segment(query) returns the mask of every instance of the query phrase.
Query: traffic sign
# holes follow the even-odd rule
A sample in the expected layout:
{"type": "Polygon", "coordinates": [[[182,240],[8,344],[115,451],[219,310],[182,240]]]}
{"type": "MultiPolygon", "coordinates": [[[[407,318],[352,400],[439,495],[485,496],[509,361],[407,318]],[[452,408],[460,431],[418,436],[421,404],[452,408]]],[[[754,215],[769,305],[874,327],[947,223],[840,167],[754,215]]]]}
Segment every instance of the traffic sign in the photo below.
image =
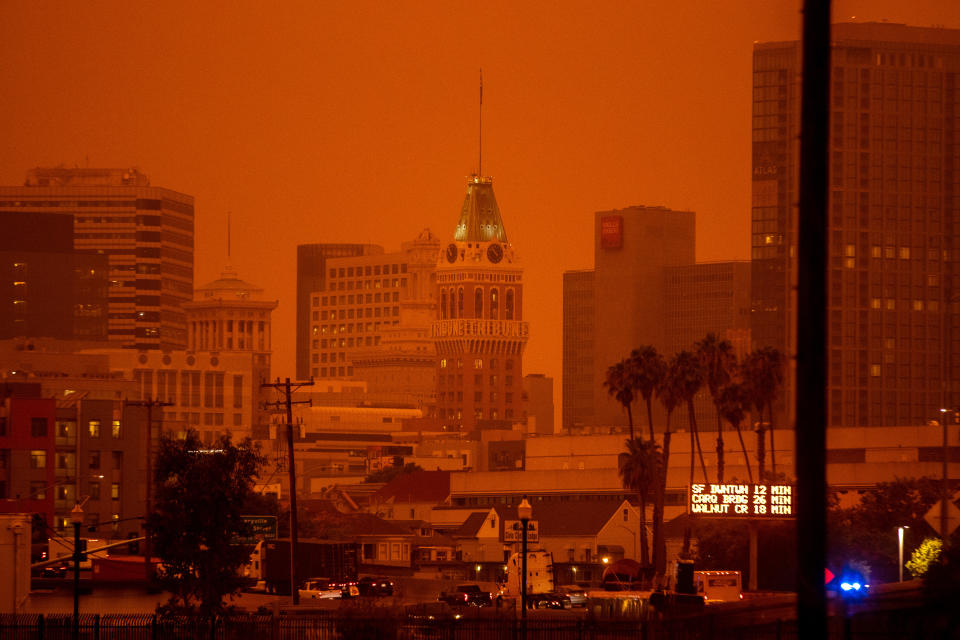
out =
{"type": "MultiPolygon", "coordinates": [[[[952,500],[947,500],[947,530],[946,535],[950,536],[960,524],[960,510],[952,500]]],[[[937,532],[941,534],[941,517],[942,501],[937,501],[924,516],[925,521],[937,532]]]]}
{"type": "MultiPolygon", "coordinates": [[[[504,542],[522,542],[523,526],[521,520],[504,520],[504,542]]],[[[527,523],[527,542],[539,542],[539,521],[530,519],[527,523]]]]}
{"type": "Polygon", "coordinates": [[[241,516],[248,529],[249,535],[245,536],[238,536],[235,543],[244,544],[254,544],[261,540],[277,538],[277,516],[241,516]]]}

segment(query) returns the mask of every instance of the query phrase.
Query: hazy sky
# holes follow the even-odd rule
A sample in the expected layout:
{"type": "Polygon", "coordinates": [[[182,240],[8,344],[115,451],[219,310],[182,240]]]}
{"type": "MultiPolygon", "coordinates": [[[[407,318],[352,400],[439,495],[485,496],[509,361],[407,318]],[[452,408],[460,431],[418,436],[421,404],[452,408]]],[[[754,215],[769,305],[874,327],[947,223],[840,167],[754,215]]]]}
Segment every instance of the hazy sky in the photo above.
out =
{"type": "MultiPolygon", "coordinates": [[[[452,236],[464,195],[466,176],[476,169],[478,77],[482,66],[484,81],[484,173],[491,175],[508,235],[526,265],[525,315],[532,329],[524,369],[561,377],[561,273],[593,266],[592,213],[598,210],[644,204],[696,210],[698,260],[748,259],[751,59],[753,42],[799,38],[800,2],[774,0],[587,2],[185,2],[53,2],[4,0],[0,5],[0,130],[5,150],[0,156],[0,184],[21,184],[28,168],[39,165],[138,167],[157,185],[195,195],[197,218],[196,286],[216,278],[226,261],[226,211],[233,215],[233,263],[243,278],[262,285],[281,304],[274,314],[274,375],[294,376],[295,246],[306,242],[375,242],[392,252],[427,226],[445,240],[452,236]]],[[[957,0],[846,0],[835,3],[835,18],[960,27],[957,0]]]]}

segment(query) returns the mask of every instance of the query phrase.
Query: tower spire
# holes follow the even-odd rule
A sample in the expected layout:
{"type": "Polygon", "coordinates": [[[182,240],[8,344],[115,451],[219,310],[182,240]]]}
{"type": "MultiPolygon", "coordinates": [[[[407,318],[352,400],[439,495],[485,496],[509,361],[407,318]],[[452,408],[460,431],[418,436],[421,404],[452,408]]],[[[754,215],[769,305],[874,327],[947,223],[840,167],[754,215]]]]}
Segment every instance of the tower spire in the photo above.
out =
{"type": "Polygon", "coordinates": [[[479,149],[478,158],[478,177],[482,177],[482,102],[483,94],[482,71],[482,67],[480,70],[479,95],[479,132],[478,139],[479,143],[478,145],[479,149]]]}

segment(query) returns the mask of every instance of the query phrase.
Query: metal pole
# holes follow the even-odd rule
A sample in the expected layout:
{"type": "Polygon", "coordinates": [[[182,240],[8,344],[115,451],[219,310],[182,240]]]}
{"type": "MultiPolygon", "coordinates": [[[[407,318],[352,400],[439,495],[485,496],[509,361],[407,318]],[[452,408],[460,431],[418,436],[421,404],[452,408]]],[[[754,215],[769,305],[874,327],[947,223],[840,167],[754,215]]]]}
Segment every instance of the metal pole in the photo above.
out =
{"type": "Polygon", "coordinates": [[[151,569],[152,549],[150,532],[148,528],[152,509],[152,414],[153,405],[152,398],[148,398],[146,404],[147,409],[146,442],[146,477],[144,525],[145,536],[144,543],[144,574],[148,589],[150,589],[152,574],[151,569]]]}
{"type": "Polygon", "coordinates": [[[797,529],[803,534],[798,536],[797,551],[798,564],[797,601],[798,636],[802,640],[820,640],[827,637],[827,611],[823,572],[826,565],[826,412],[827,348],[826,295],[827,248],[829,98],[831,53],[830,48],[830,0],[805,0],[803,11],[802,78],[798,230],[797,355],[797,388],[795,429],[798,512],[797,529]]]}
{"type": "Polygon", "coordinates": [[[948,545],[949,534],[948,525],[948,501],[950,497],[948,473],[948,459],[949,455],[948,442],[947,417],[947,412],[941,412],[942,438],[942,486],[941,509],[941,536],[944,548],[948,545]]]}
{"type": "Polygon", "coordinates": [[[903,582],[903,554],[904,532],[904,527],[898,527],[898,558],[899,562],[898,566],[899,572],[898,582],[903,582]]]}
{"type": "Polygon", "coordinates": [[[73,636],[74,640],[79,640],[79,599],[80,577],[80,522],[73,522],[74,532],[74,582],[73,605],[73,636]]]}
{"type": "Polygon", "coordinates": [[[288,463],[288,474],[290,490],[291,529],[290,534],[290,582],[293,605],[298,605],[300,601],[296,573],[296,555],[298,543],[298,525],[296,491],[296,480],[294,464],[294,445],[292,408],[291,397],[291,388],[290,378],[285,378],[285,398],[287,425],[288,463]]]}
{"type": "Polygon", "coordinates": [[[527,541],[528,543],[527,531],[528,519],[521,519],[522,528],[521,549],[522,553],[521,564],[521,607],[522,629],[522,637],[526,640],[527,594],[527,541]]]}

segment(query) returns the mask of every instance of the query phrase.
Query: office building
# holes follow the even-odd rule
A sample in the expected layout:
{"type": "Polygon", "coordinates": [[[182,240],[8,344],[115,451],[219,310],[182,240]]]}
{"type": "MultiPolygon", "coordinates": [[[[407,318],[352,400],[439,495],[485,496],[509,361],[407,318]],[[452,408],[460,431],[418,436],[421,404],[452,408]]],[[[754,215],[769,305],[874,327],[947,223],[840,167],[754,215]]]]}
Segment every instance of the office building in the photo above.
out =
{"type": "Polygon", "coordinates": [[[594,424],[593,408],[595,371],[594,366],[595,317],[594,270],[564,271],[563,278],[562,399],[562,425],[564,429],[580,428],[594,424]]]}
{"type": "Polygon", "coordinates": [[[695,212],[677,211],[662,207],[635,206],[624,209],[595,213],[594,325],[593,386],[593,416],[598,425],[625,425],[626,417],[622,405],[617,402],[603,385],[607,368],[627,357],[635,347],[651,344],[667,357],[667,328],[664,323],[664,306],[666,298],[664,268],[668,267],[695,264],[695,212]]]}
{"type": "Polygon", "coordinates": [[[523,389],[527,422],[527,433],[539,435],[554,435],[554,396],[553,392],[554,384],[553,378],[539,373],[534,373],[523,376],[523,389]]]}
{"type": "MultiPolygon", "coordinates": [[[[921,425],[939,417],[939,409],[960,404],[960,291],[957,287],[960,209],[960,94],[956,80],[960,71],[960,30],[921,28],[889,23],[835,24],[831,98],[827,297],[828,313],[828,424],[833,427],[921,425]]],[[[797,41],[755,44],[753,69],[752,336],[755,346],[774,346],[792,358],[801,345],[796,345],[797,223],[801,48],[797,41]]],[[[787,372],[787,401],[779,407],[778,422],[793,423],[795,379],[792,365],[787,372]]]]}
{"type": "Polygon", "coordinates": [[[437,369],[437,416],[445,429],[471,432],[475,429],[504,427],[523,419],[522,355],[529,335],[528,323],[523,320],[523,271],[513,247],[508,240],[490,178],[473,175],[468,179],[467,191],[452,241],[442,250],[435,270],[439,304],[432,332],[436,347],[437,369]]]}
{"type": "Polygon", "coordinates": [[[70,169],[58,167],[30,169],[24,186],[0,187],[0,214],[23,213],[27,224],[46,224],[48,217],[31,214],[61,215],[73,223],[72,248],[76,253],[104,256],[108,262],[107,337],[115,346],[142,349],[167,349],[184,348],[186,344],[185,314],[180,305],[190,300],[193,289],[194,206],[192,197],[165,188],[151,187],[147,176],[134,169],[70,169]]]}
{"type": "Polygon", "coordinates": [[[368,255],[379,255],[383,253],[383,247],[369,244],[334,244],[315,243],[298,245],[297,250],[296,348],[296,374],[298,379],[305,380],[312,375],[310,364],[310,351],[312,342],[311,331],[311,315],[311,293],[325,289],[327,269],[325,261],[329,258],[335,258],[368,255]]]}
{"type": "Polygon", "coordinates": [[[108,261],[106,256],[76,253],[73,247],[73,220],[68,216],[37,212],[0,211],[0,339],[41,337],[65,340],[85,340],[94,341],[107,339],[107,291],[108,261]]]}
{"type": "Polygon", "coordinates": [[[327,270],[324,287],[311,293],[310,358],[310,375],[316,379],[366,380],[368,393],[382,402],[390,401],[411,406],[431,405],[436,383],[434,350],[429,328],[436,312],[434,274],[440,242],[429,230],[424,230],[414,239],[404,243],[399,251],[390,253],[368,253],[357,256],[325,259],[327,270]]]}

